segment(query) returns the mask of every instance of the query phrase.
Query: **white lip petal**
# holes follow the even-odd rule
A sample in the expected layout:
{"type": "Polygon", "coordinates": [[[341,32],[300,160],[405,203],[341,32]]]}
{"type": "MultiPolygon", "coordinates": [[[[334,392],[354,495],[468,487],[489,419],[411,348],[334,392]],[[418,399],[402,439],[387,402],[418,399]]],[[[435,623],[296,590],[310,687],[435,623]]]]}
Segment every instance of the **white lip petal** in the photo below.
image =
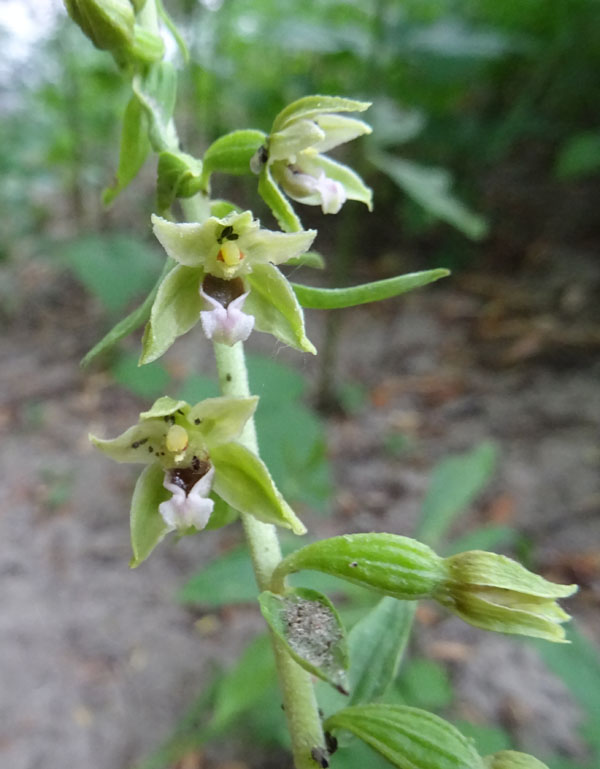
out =
{"type": "Polygon", "coordinates": [[[242,294],[225,307],[212,297],[201,290],[201,295],[214,309],[200,312],[200,319],[204,332],[207,338],[216,342],[232,346],[240,341],[246,341],[254,327],[255,317],[242,312],[241,308],[249,292],[242,294]]]}
{"type": "Polygon", "coordinates": [[[197,481],[187,495],[181,487],[169,481],[169,471],[166,471],[163,486],[172,493],[172,497],[159,505],[159,512],[165,522],[170,529],[186,529],[192,527],[201,530],[205,528],[214,508],[214,501],[208,497],[212,484],[215,469],[211,467],[209,471],[197,481]]]}

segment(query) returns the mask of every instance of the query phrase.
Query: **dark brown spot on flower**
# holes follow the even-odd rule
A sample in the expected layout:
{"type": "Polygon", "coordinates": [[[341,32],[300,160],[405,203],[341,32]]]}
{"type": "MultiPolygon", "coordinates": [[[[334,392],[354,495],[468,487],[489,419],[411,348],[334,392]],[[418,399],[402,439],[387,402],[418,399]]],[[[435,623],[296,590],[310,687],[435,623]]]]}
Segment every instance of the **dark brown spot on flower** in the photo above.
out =
{"type": "Polygon", "coordinates": [[[245,292],[244,282],[241,278],[234,278],[230,280],[221,279],[211,275],[206,275],[202,285],[203,291],[221,304],[225,308],[233,301],[245,292]]]}
{"type": "Polygon", "coordinates": [[[185,468],[174,468],[169,471],[169,481],[182,489],[188,494],[197,481],[201,479],[210,469],[210,462],[193,457],[192,466],[185,468]]]}

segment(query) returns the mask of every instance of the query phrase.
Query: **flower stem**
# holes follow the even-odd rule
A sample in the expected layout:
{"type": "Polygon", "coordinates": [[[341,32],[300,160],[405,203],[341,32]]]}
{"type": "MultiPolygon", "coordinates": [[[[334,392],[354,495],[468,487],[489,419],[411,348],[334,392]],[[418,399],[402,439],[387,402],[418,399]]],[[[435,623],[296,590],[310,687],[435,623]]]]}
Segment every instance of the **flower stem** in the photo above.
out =
{"type": "MultiPolygon", "coordinates": [[[[320,765],[311,755],[314,748],[324,748],[324,739],[316,699],[310,675],[291,658],[281,641],[271,634],[271,640],[275,655],[286,715],[291,736],[295,769],[314,769],[320,765]]],[[[260,590],[267,589],[274,569],[281,560],[281,549],[274,525],[264,523],[249,515],[241,514],[242,521],[249,546],[256,579],[260,590]]],[[[243,344],[240,342],[231,347],[215,343],[214,348],[221,390],[225,396],[246,397],[250,396],[243,344]]],[[[249,419],[239,441],[251,450],[258,453],[258,446],[254,421],[249,419]]]]}

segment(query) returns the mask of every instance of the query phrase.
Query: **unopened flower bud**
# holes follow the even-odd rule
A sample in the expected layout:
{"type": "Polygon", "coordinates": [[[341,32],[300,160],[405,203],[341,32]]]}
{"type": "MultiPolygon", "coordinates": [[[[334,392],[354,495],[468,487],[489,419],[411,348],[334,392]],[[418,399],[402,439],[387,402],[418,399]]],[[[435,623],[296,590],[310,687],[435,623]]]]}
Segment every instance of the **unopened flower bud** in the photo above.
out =
{"type": "Polygon", "coordinates": [[[565,641],[565,634],[561,624],[571,618],[557,605],[556,599],[571,596],[577,589],[577,585],[561,585],[549,582],[542,577],[531,572],[515,561],[504,556],[482,551],[469,551],[444,559],[449,575],[433,597],[468,623],[487,630],[538,637],[557,642],[565,641]]]}
{"type": "Polygon", "coordinates": [[[68,13],[97,48],[110,51],[114,53],[127,48],[132,44],[134,35],[134,23],[135,19],[134,8],[129,0],[64,0],[68,13]]]}
{"type": "Polygon", "coordinates": [[[512,750],[504,750],[484,758],[484,763],[487,769],[548,769],[547,765],[530,755],[512,750]]]}
{"type": "Polygon", "coordinates": [[[165,44],[160,36],[137,24],[134,27],[134,32],[131,47],[131,55],[136,59],[143,62],[150,63],[162,60],[165,52],[165,44]]]}

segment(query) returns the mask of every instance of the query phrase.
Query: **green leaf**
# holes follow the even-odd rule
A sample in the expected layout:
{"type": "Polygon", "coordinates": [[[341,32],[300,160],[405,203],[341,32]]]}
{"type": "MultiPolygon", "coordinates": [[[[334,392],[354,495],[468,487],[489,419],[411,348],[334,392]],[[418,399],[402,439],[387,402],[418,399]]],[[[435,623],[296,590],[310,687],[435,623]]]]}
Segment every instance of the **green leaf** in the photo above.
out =
{"type": "Polygon", "coordinates": [[[279,131],[291,122],[296,120],[311,119],[320,114],[343,112],[361,112],[367,110],[371,103],[353,100],[340,97],[317,95],[304,97],[295,101],[282,110],[276,117],[273,124],[272,132],[279,131]]]}
{"type": "Polygon", "coordinates": [[[327,597],[316,591],[303,588],[293,588],[286,591],[285,596],[265,591],[258,597],[262,613],[271,630],[279,637],[298,664],[310,673],[329,683],[343,694],[347,694],[347,680],[348,654],[345,632],[339,616],[333,605],[327,597]]]}
{"type": "Polygon", "coordinates": [[[261,131],[248,129],[235,131],[221,137],[211,144],[206,151],[203,158],[203,183],[206,188],[211,173],[216,172],[238,175],[251,174],[250,163],[251,158],[264,143],[267,137],[265,133],[261,131]]]}
{"type": "Polygon", "coordinates": [[[150,151],[150,142],[148,136],[148,123],[145,112],[139,99],[134,92],[127,105],[123,117],[119,162],[115,181],[112,186],[108,187],[103,191],[102,200],[105,206],[109,206],[137,175],[150,151]]]}
{"type": "Polygon", "coordinates": [[[144,76],[136,75],[132,82],[133,89],[146,114],[148,121],[148,135],[151,145],[157,153],[166,150],[176,150],[178,146],[178,141],[172,121],[172,117],[175,104],[177,84],[177,76],[175,68],[169,62],[163,61],[150,67],[144,76]]]}
{"type": "Polygon", "coordinates": [[[259,175],[258,192],[264,201],[271,210],[275,218],[284,232],[297,232],[303,230],[302,225],[294,210],[288,200],[283,194],[273,179],[268,165],[265,166],[259,175]]]}
{"type": "Polygon", "coordinates": [[[431,660],[421,658],[410,660],[403,669],[398,685],[398,689],[404,700],[416,706],[429,709],[436,710],[449,706],[453,699],[452,687],[445,669],[442,665],[431,660]]]}
{"type": "Polygon", "coordinates": [[[201,182],[202,162],[183,152],[164,151],[159,154],[157,173],[157,205],[158,211],[162,216],[168,211],[177,197],[191,197],[201,190],[201,182]]]}
{"type": "Polygon", "coordinates": [[[584,177],[597,173],[600,169],[600,132],[580,132],[568,139],[561,147],[556,161],[555,174],[560,179],[568,179],[584,177]]]}
{"type": "Polygon", "coordinates": [[[210,457],[215,469],[214,489],[227,503],[240,512],[252,515],[260,520],[289,528],[296,534],[304,534],[306,529],[277,489],[264,463],[250,451],[240,444],[226,443],[211,448],[210,457]]]}
{"type": "Polygon", "coordinates": [[[138,479],[133,494],[130,517],[131,541],[133,557],[129,565],[133,568],[139,566],[162,540],[169,530],[158,510],[159,504],[170,498],[171,493],[163,487],[164,472],[160,465],[155,464],[147,466],[138,479]]]}
{"type": "Polygon", "coordinates": [[[281,592],[280,586],[286,575],[305,569],[319,571],[400,599],[411,600],[430,596],[446,577],[446,569],[443,560],[424,544],[399,535],[374,533],[347,535],[330,538],[310,544],[286,557],[274,571],[272,586],[275,592],[281,592]]]}
{"type": "Polygon", "coordinates": [[[260,331],[272,334],[286,344],[301,351],[316,354],[316,349],[305,335],[304,316],[291,285],[276,266],[267,263],[254,265],[252,273],[245,277],[251,288],[250,293],[245,302],[244,311],[255,317],[255,328],[260,331]]]}
{"type": "Polygon", "coordinates": [[[469,237],[476,240],[484,237],[487,232],[487,224],[484,218],[472,212],[450,192],[451,176],[446,170],[439,168],[430,168],[384,153],[373,153],[370,159],[382,172],[388,176],[408,195],[425,209],[428,213],[449,223],[469,237]]]}
{"type": "Polygon", "coordinates": [[[433,470],[426,497],[423,503],[420,522],[417,533],[418,537],[434,547],[438,545],[456,518],[462,513],[466,512],[468,507],[488,483],[495,469],[497,458],[497,448],[491,442],[483,442],[470,452],[449,457],[441,461],[433,470]]]}
{"type": "Polygon", "coordinates": [[[402,706],[372,704],[353,706],[342,710],[325,720],[324,728],[329,731],[343,729],[350,731],[400,769],[483,769],[482,760],[470,742],[448,722],[428,712],[414,708],[402,706]]]}
{"type": "Polygon", "coordinates": [[[154,361],[168,349],[176,338],[190,330],[198,321],[202,307],[202,300],[198,291],[203,277],[202,269],[178,265],[162,280],[153,304],[150,319],[146,327],[142,344],[143,349],[139,365],[154,361]]]}
{"type": "Polygon", "coordinates": [[[218,556],[190,579],[178,592],[177,599],[182,602],[216,608],[230,604],[254,602],[257,597],[258,593],[249,553],[246,547],[238,547],[218,556]]]}
{"type": "Polygon", "coordinates": [[[449,271],[444,268],[407,274],[374,282],[346,288],[330,289],[318,288],[292,283],[292,287],[302,307],[314,309],[337,309],[355,306],[394,297],[428,284],[449,275],[449,271]]]}
{"type": "Polygon", "coordinates": [[[142,304],[115,325],[84,357],[79,364],[83,367],[88,366],[97,356],[113,347],[114,345],[134,331],[146,322],[150,316],[151,308],[158,289],[163,279],[173,267],[174,263],[173,259],[167,258],[162,273],[151,291],[142,304]]]}

